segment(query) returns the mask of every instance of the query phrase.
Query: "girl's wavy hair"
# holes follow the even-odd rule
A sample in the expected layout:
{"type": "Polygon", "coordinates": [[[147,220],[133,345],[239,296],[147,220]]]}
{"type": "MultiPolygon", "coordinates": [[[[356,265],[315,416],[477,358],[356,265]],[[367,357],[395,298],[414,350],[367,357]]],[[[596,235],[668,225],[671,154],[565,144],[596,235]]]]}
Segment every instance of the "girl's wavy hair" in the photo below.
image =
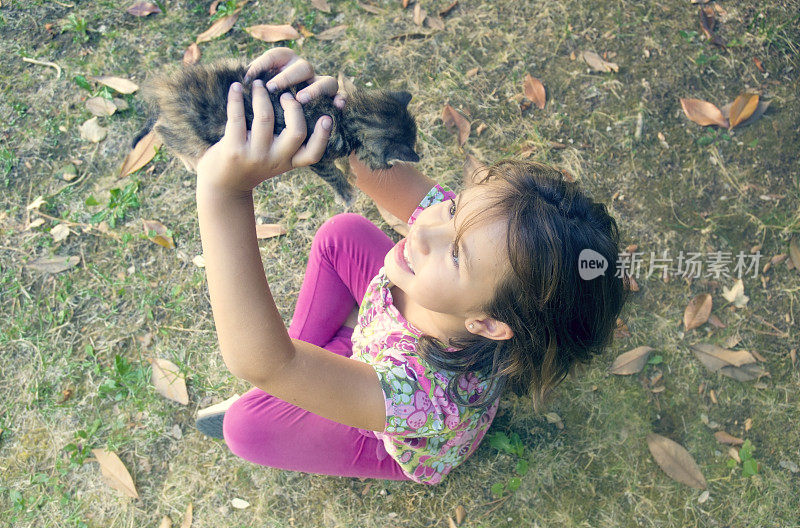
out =
{"type": "Polygon", "coordinates": [[[514,335],[511,339],[499,341],[475,335],[462,339],[449,339],[449,346],[458,350],[448,352],[440,341],[424,335],[420,340],[419,353],[431,365],[454,373],[447,388],[448,395],[459,404],[486,409],[508,389],[519,396],[530,395],[537,410],[546,403],[554,388],[580,363],[586,363],[610,344],[619,314],[627,296],[622,279],[616,276],[619,238],[616,222],[608,213],[606,206],[587,197],[574,182],[565,181],[560,170],[538,163],[502,160],[491,167],[477,183],[491,200],[491,206],[467,219],[460,227],[457,239],[477,223],[504,218],[507,222],[506,248],[511,267],[501,279],[493,298],[482,309],[486,314],[509,325],[514,335]],[[579,254],[588,247],[606,258],[608,266],[602,276],[584,281],[579,274],[579,254]],[[466,401],[457,389],[459,380],[468,372],[480,372],[490,380],[488,389],[466,401]]]}

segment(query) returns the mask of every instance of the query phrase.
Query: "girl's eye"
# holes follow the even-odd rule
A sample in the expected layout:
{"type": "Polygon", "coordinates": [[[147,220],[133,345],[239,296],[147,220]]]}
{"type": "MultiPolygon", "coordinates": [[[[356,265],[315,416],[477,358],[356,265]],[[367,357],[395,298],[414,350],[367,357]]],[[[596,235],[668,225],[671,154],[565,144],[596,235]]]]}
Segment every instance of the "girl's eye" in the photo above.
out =
{"type": "MultiPolygon", "coordinates": [[[[459,263],[458,252],[458,248],[454,241],[451,247],[451,256],[454,264],[457,268],[459,263]]],[[[451,203],[449,211],[452,218],[454,217],[456,212],[456,203],[455,199],[451,199],[451,203]]]]}

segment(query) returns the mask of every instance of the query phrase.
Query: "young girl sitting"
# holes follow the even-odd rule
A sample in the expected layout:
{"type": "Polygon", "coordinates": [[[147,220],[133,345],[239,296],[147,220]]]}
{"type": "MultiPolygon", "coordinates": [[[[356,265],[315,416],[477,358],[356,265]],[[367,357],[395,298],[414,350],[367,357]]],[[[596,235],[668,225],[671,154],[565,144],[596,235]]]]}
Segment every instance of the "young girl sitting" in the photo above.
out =
{"type": "Polygon", "coordinates": [[[624,299],[622,280],[614,275],[618,251],[617,227],[604,206],[593,202],[556,170],[540,164],[506,161],[493,165],[479,183],[457,194],[429,180],[410,165],[398,164],[389,170],[372,172],[351,156],[350,162],[362,191],[399,218],[409,218],[410,234],[397,244],[366,219],[355,214],[338,214],[324,223],[315,236],[293,319],[287,333],[266,281],[255,234],[252,189],[262,181],[320,159],[329,136],[330,118],[322,117],[305,145],[306,129],[299,99],[337,93],[335,79],[315,76],[311,66],[283,47],[269,51],[251,65],[250,73],[269,68],[279,70],[273,92],[308,79],[310,85],[294,99],[286,93],[281,99],[287,129],[273,137],[273,112],[264,83],[253,81],[253,130],[245,129],[241,85],[230,86],[226,135],[197,162],[197,205],[212,308],[221,350],[230,372],[256,386],[245,395],[198,419],[199,430],[224,439],[234,454],[256,463],[282,469],[332,475],[406,480],[434,485],[475,451],[496,414],[499,398],[506,389],[530,396],[537,407],[578,362],[586,361],[608,344],[624,299]],[[579,277],[578,254],[589,247],[610,262],[605,274],[588,281],[579,277]]]}

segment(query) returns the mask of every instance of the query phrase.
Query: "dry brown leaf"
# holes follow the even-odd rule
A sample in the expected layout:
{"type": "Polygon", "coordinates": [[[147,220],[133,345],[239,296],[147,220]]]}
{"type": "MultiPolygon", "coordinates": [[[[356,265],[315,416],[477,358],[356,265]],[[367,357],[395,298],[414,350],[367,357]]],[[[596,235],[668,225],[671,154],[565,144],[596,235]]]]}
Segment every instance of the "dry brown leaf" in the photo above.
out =
{"type": "Polygon", "coordinates": [[[409,234],[409,226],[407,222],[400,219],[381,206],[377,205],[378,210],[380,214],[384,220],[391,228],[402,236],[405,237],[409,234]]]}
{"type": "Polygon", "coordinates": [[[98,119],[97,117],[93,117],[82,124],[79,128],[81,137],[94,143],[102,141],[107,135],[108,129],[99,125],[98,119]]]}
{"type": "MultiPolygon", "coordinates": [[[[736,128],[741,128],[749,125],[756,121],[763,115],[770,105],[772,101],[767,101],[759,100],[756,108],[751,116],[738,124],[736,128]]],[[[728,103],[720,109],[722,114],[725,119],[729,119],[730,115],[730,111],[732,107],[732,103],[728,103]]]]}
{"type": "Polygon", "coordinates": [[[317,9],[326,13],[331,13],[331,9],[327,1],[328,0],[311,0],[311,4],[317,9]]]}
{"type": "Polygon", "coordinates": [[[102,97],[93,97],[88,99],[85,104],[86,108],[95,116],[109,116],[114,114],[118,107],[111,101],[102,97]]]}
{"type": "Polygon", "coordinates": [[[800,244],[798,241],[797,237],[792,237],[789,243],[789,255],[793,264],[795,269],[800,271],[800,244]]]}
{"type": "Polygon", "coordinates": [[[436,30],[444,30],[445,28],[444,22],[441,18],[432,16],[425,17],[424,23],[429,27],[436,30]]]}
{"type": "Polygon", "coordinates": [[[126,100],[119,98],[113,98],[112,100],[115,106],[116,106],[116,110],[121,112],[128,109],[129,105],[126,100]]]}
{"type": "Polygon", "coordinates": [[[272,238],[278,236],[285,235],[287,232],[286,228],[279,224],[257,224],[256,229],[257,239],[265,239],[272,238]]]}
{"type": "Polygon", "coordinates": [[[316,38],[320,40],[334,40],[339,38],[344,35],[348,26],[346,25],[340,25],[330,28],[316,35],[316,38]]]}
{"type": "Polygon", "coordinates": [[[58,256],[56,257],[47,257],[39,258],[24,265],[27,267],[42,272],[54,274],[65,271],[77,265],[81,258],[77,256],[58,256]]]}
{"type": "Polygon", "coordinates": [[[65,223],[60,223],[52,228],[50,231],[50,234],[53,238],[54,242],[60,242],[66,239],[70,233],[69,227],[65,223]]]}
{"type": "Polygon", "coordinates": [[[739,381],[750,381],[765,376],[769,376],[768,372],[756,363],[755,357],[747,351],[731,351],[712,344],[697,344],[692,346],[693,353],[709,371],[716,372],[739,381]]]}
{"type": "Polygon", "coordinates": [[[705,489],[707,485],[699,467],[687,450],[672,440],[658,434],[650,432],[646,438],[649,449],[655,461],[666,474],[675,480],[696,489],[705,489]]]}
{"type": "Polygon", "coordinates": [[[712,296],[707,293],[702,293],[694,297],[686,308],[684,314],[683,320],[686,332],[696,328],[707,322],[711,312],[712,306],[712,296]]]}
{"type": "Polygon", "coordinates": [[[715,125],[727,128],[728,122],[723,115],[719,108],[709,102],[692,98],[680,98],[682,108],[686,116],[692,121],[703,126],[715,125]]]}
{"type": "Polygon", "coordinates": [[[761,60],[756,57],[753,57],[754,64],[755,64],[758,69],[761,73],[765,73],[766,71],[761,60]]]}
{"type": "Polygon", "coordinates": [[[749,300],[748,296],[744,295],[744,288],[742,279],[737,279],[733,286],[729,289],[724,286],[722,295],[724,299],[731,303],[733,303],[736,308],[743,308],[749,300]]]}
{"type": "Polygon", "coordinates": [[[193,520],[193,504],[189,502],[183,519],[180,528],[191,528],[193,520]]]}
{"type": "Polygon", "coordinates": [[[277,42],[287,40],[295,40],[300,38],[301,34],[291,25],[271,25],[265,24],[263,25],[258,25],[245,28],[245,31],[254,38],[266,42],[277,42]]]}
{"type": "Polygon", "coordinates": [[[234,508],[239,509],[244,509],[248,508],[251,504],[247,501],[239,498],[235,498],[231,500],[231,504],[234,508]]]}
{"type": "Polygon", "coordinates": [[[470,78],[476,75],[477,75],[478,71],[479,71],[479,67],[474,67],[467,71],[465,75],[467,77],[465,78],[470,78]]]}
{"type": "Polygon", "coordinates": [[[546,101],[546,95],[544,86],[539,79],[533,77],[529,74],[526,74],[523,85],[523,94],[529,99],[540,109],[544,109],[546,101]]]}
{"type": "Polygon", "coordinates": [[[586,63],[594,70],[600,72],[612,72],[610,71],[619,72],[619,66],[615,63],[606,61],[598,54],[592,51],[582,51],[581,56],[586,63]]]}
{"type": "Polygon", "coordinates": [[[168,230],[162,223],[156,220],[147,220],[143,219],[143,226],[145,234],[148,238],[148,239],[157,244],[168,249],[174,249],[175,245],[171,235],[167,234],[168,230]],[[151,232],[155,232],[155,234],[151,236],[151,232]]]}
{"type": "Polygon", "coordinates": [[[241,9],[236,9],[232,14],[221,18],[215,21],[207,30],[196,37],[196,43],[206,42],[219,37],[231,30],[237,20],[241,9]]]}
{"type": "Polygon", "coordinates": [[[439,11],[438,15],[441,17],[444,17],[450,13],[458,4],[458,0],[453,0],[455,1],[451,2],[448,6],[443,9],[439,11]]]}
{"type": "Polygon", "coordinates": [[[742,445],[744,442],[744,440],[733,436],[728,433],[724,431],[718,431],[713,434],[719,443],[730,445],[742,445]]]}
{"type": "MultiPolygon", "coordinates": [[[[455,510],[455,519],[457,524],[460,525],[463,523],[466,517],[466,511],[463,505],[458,505],[455,510]]],[[[454,2],[453,5],[454,5],[458,2],[454,2]]]]}
{"type": "Polygon", "coordinates": [[[422,9],[421,5],[418,1],[415,5],[413,13],[413,20],[415,24],[421,26],[426,18],[427,12],[422,9]]]}
{"type": "Polygon", "coordinates": [[[158,6],[148,2],[137,2],[126,10],[129,14],[136,16],[141,17],[147,16],[154,13],[162,13],[158,6]]]}
{"type": "Polygon", "coordinates": [[[163,516],[160,523],[158,528],[170,528],[172,527],[172,523],[171,519],[167,516],[163,516]]]}
{"type": "Polygon", "coordinates": [[[374,5],[362,2],[358,2],[358,6],[362,9],[373,14],[379,15],[383,14],[383,10],[380,8],[374,5]]]}
{"type": "Polygon", "coordinates": [[[127,79],[113,76],[100,76],[98,77],[90,77],[91,80],[98,82],[113,89],[118,92],[124,94],[130,94],[135,92],[140,88],[137,84],[127,79]]]}
{"type": "Polygon", "coordinates": [[[463,168],[463,180],[466,187],[470,187],[476,184],[482,177],[486,175],[487,166],[482,162],[470,154],[467,154],[465,160],[463,168]]]}
{"type": "Polygon", "coordinates": [[[722,329],[727,327],[727,325],[720,320],[715,314],[711,314],[709,317],[708,322],[712,325],[717,328],[722,329]]]}
{"type": "Polygon", "coordinates": [[[730,109],[729,128],[731,129],[745,121],[751,117],[758,106],[759,98],[759,94],[750,94],[746,93],[738,96],[734,101],[730,109]]]}
{"type": "Polygon", "coordinates": [[[188,66],[195,64],[200,60],[201,56],[201,52],[196,42],[192,42],[189,46],[185,51],[183,57],[183,64],[188,66]]]}
{"type": "Polygon", "coordinates": [[[124,464],[115,453],[104,449],[93,449],[92,452],[100,465],[101,473],[105,477],[108,484],[113,488],[132,498],[139,498],[133,481],[130,474],[124,464]]]}
{"type": "Polygon", "coordinates": [[[614,339],[619,339],[624,338],[631,337],[631,334],[627,326],[621,318],[617,318],[616,325],[614,332],[614,339]]]}
{"type": "Polygon", "coordinates": [[[143,167],[152,160],[156,152],[163,142],[160,137],[153,129],[139,140],[135,146],[126,157],[120,169],[118,176],[124,177],[135,172],[143,167]]]}
{"type": "Polygon", "coordinates": [[[471,125],[469,121],[460,113],[447,103],[443,108],[442,119],[446,128],[452,133],[457,132],[458,140],[460,146],[463,146],[466,142],[470,134],[471,125]]]}
{"type": "Polygon", "coordinates": [[[645,366],[650,353],[654,349],[648,346],[641,346],[619,355],[610,366],[610,373],[618,375],[631,375],[640,372],[645,366]]]}
{"type": "Polygon", "coordinates": [[[157,392],[166,398],[177,402],[183,405],[188,405],[189,399],[185,381],[177,366],[169,360],[161,358],[151,358],[152,372],[151,380],[157,392]]]}
{"type": "Polygon", "coordinates": [[[410,0],[402,0],[402,8],[405,9],[407,8],[410,2],[410,0]]]}
{"type": "Polygon", "coordinates": [[[220,4],[221,0],[213,0],[209,8],[209,15],[213,15],[217,13],[219,2],[220,4]]]}

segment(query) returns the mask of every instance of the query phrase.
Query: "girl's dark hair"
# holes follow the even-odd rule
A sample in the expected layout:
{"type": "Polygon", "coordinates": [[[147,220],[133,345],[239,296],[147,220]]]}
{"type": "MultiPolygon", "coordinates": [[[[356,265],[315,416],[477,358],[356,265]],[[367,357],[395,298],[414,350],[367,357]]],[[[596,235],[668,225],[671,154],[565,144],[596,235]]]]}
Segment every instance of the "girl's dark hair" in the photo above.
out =
{"type": "Polygon", "coordinates": [[[574,182],[565,181],[560,170],[534,162],[502,161],[490,167],[477,185],[484,189],[492,205],[464,222],[459,229],[458,238],[478,222],[503,218],[507,220],[507,251],[511,268],[500,281],[494,297],[481,310],[488,315],[509,325],[514,334],[511,339],[499,341],[475,335],[462,339],[451,339],[448,344],[458,351],[447,351],[441,342],[425,335],[419,341],[419,354],[433,366],[454,373],[447,388],[448,395],[459,404],[486,409],[509,388],[518,396],[531,395],[535,409],[541,408],[557,385],[580,363],[586,363],[611,342],[618,315],[627,297],[622,278],[616,276],[619,238],[616,222],[608,213],[605,205],[588,198],[574,182]],[[603,274],[591,280],[583,280],[579,274],[579,254],[586,248],[596,251],[606,259],[608,266],[603,274]],[[473,395],[468,402],[456,389],[461,376],[469,372],[481,373],[480,379],[490,378],[489,388],[477,397],[473,395]]]}

